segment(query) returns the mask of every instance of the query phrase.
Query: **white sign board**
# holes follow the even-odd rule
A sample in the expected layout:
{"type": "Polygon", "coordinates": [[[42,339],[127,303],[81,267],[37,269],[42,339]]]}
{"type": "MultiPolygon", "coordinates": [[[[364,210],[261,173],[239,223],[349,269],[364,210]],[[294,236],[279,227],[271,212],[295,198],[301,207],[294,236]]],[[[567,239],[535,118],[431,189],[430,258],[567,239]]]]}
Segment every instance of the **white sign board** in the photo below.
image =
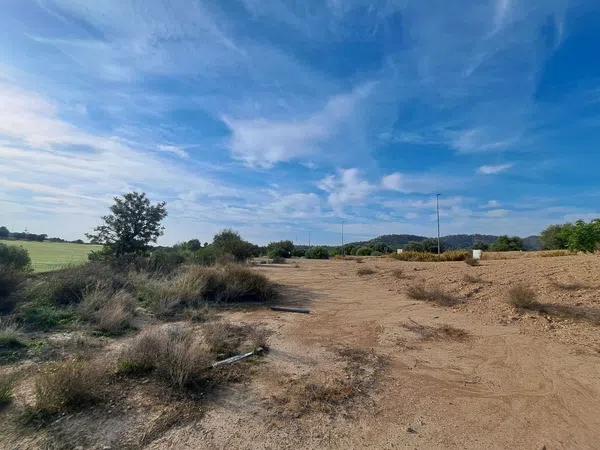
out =
{"type": "Polygon", "coordinates": [[[482,256],[482,250],[473,250],[473,258],[477,260],[480,260],[482,256]]]}

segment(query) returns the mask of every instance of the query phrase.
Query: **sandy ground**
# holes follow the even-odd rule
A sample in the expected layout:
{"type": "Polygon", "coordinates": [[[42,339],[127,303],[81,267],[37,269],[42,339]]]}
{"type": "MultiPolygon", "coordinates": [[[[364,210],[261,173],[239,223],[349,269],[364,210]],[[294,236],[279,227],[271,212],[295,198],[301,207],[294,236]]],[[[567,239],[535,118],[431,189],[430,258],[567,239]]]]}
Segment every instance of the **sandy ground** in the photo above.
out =
{"type": "MultiPolygon", "coordinates": [[[[192,414],[161,429],[161,423],[168,422],[169,410],[143,400],[132,400],[126,391],[123,396],[136,404],[137,414],[96,412],[94,416],[75,416],[68,430],[91,433],[84,448],[122,448],[128,427],[152,424],[141,448],[163,449],[288,448],[503,448],[546,449],[599,448],[600,426],[600,327],[586,319],[600,309],[600,258],[594,255],[481,262],[478,268],[461,263],[411,263],[382,258],[365,258],[363,264],[352,260],[309,261],[301,260],[282,265],[261,266],[256,269],[283,286],[282,303],[310,307],[310,315],[276,312],[263,308],[250,308],[222,313],[229,320],[263,325],[271,331],[270,352],[250,366],[254,372],[249,381],[231,385],[203,404],[201,414],[192,414]],[[539,295],[539,301],[562,307],[565,313],[561,318],[535,313],[519,313],[505,303],[508,289],[519,282],[528,283],[539,295]],[[440,288],[461,300],[456,307],[442,307],[408,298],[406,288],[419,283],[440,288]],[[447,323],[468,333],[460,339],[441,337],[424,338],[415,327],[438,327],[447,323]],[[331,387],[341,387],[347,395],[330,403],[331,387]],[[357,269],[370,267],[375,273],[359,277],[357,269]]],[[[63,442],[78,440],[68,435],[63,442]]]]}
{"type": "Polygon", "coordinates": [[[312,309],[310,316],[261,310],[235,313],[235,319],[263,323],[273,331],[272,349],[252,384],[236,387],[198,423],[174,430],[152,443],[151,448],[545,448],[597,448],[600,441],[600,329],[584,320],[558,319],[536,314],[519,314],[504,303],[507,289],[518,282],[528,282],[540,295],[540,300],[580,308],[599,308],[600,257],[579,256],[483,262],[480,267],[470,267],[463,263],[408,263],[379,258],[366,260],[362,265],[352,261],[304,261],[280,266],[260,267],[262,272],[285,287],[286,298],[312,309]],[[364,392],[350,403],[328,411],[287,416],[276,401],[287,394],[286,387],[307,376],[325,380],[339,375],[339,360],[332,356],[338,348],[364,349],[377,355],[385,362],[364,392]],[[408,299],[405,287],[420,281],[438,285],[465,300],[458,307],[446,308],[408,299]],[[402,325],[415,323],[428,326],[449,324],[467,331],[471,336],[464,341],[424,340],[402,325]],[[358,277],[356,270],[368,266],[376,273],[358,277]],[[586,285],[577,289],[556,285],[576,281],[586,285]],[[465,273],[481,279],[478,283],[464,281],[465,273]],[[391,273],[398,268],[403,271],[400,280],[391,273]]]}

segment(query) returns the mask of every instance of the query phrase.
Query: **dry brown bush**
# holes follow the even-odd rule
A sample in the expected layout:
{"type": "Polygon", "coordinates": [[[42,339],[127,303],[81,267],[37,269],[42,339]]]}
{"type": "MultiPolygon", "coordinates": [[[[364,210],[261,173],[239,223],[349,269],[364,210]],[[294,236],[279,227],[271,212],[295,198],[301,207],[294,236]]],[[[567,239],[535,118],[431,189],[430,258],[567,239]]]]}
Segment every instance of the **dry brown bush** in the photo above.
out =
{"type": "Polygon", "coordinates": [[[263,275],[247,267],[232,264],[227,266],[217,267],[211,267],[193,266],[185,268],[174,276],[158,279],[136,274],[133,280],[142,301],[159,316],[172,316],[188,308],[196,308],[205,306],[206,302],[223,303],[252,302],[265,302],[275,298],[277,292],[274,284],[263,275]]]}
{"type": "Polygon", "coordinates": [[[169,327],[151,327],[143,331],[119,357],[117,369],[119,373],[135,375],[152,372],[158,377],[174,387],[181,388],[186,387],[203,382],[211,362],[211,355],[191,328],[179,326],[169,327]]]}
{"type": "Polygon", "coordinates": [[[551,283],[554,287],[558,289],[571,291],[589,289],[594,288],[590,284],[582,281],[560,282],[556,280],[552,280],[551,283]]]}
{"type": "Polygon", "coordinates": [[[267,349],[267,332],[263,329],[248,325],[239,325],[221,322],[214,322],[203,325],[203,333],[205,341],[210,351],[219,358],[226,358],[242,352],[255,351],[260,348],[267,349]]]}
{"type": "Polygon", "coordinates": [[[537,295],[535,291],[530,287],[524,284],[520,283],[510,288],[508,292],[508,302],[514,307],[519,309],[538,310],[538,311],[542,309],[542,305],[537,301],[537,295]]]}
{"type": "Polygon", "coordinates": [[[472,266],[478,266],[480,265],[480,261],[479,260],[472,257],[468,257],[464,260],[467,265],[472,266]]]}
{"type": "Polygon", "coordinates": [[[470,274],[465,274],[463,278],[463,281],[474,284],[478,283],[482,283],[483,281],[480,277],[474,276],[470,274]]]}
{"type": "Polygon", "coordinates": [[[459,299],[436,286],[428,288],[422,283],[411,285],[407,290],[407,295],[411,298],[417,300],[430,302],[442,306],[453,306],[462,302],[459,299]]]}
{"type": "Polygon", "coordinates": [[[37,416],[46,416],[73,410],[99,402],[104,398],[104,379],[106,372],[96,363],[80,361],[68,361],[50,365],[35,379],[35,403],[31,408],[30,412],[37,416]]]}
{"type": "Polygon", "coordinates": [[[360,276],[364,276],[371,275],[377,273],[377,271],[373,269],[366,267],[362,267],[357,270],[357,275],[360,276]]]}
{"type": "Polygon", "coordinates": [[[137,303],[133,295],[124,290],[117,290],[115,293],[97,286],[96,288],[86,293],[79,307],[80,314],[83,319],[92,322],[97,330],[105,333],[114,334],[119,334],[131,328],[137,303]]]}
{"type": "Polygon", "coordinates": [[[423,340],[444,340],[463,341],[469,338],[470,334],[466,331],[447,324],[444,324],[436,326],[429,326],[420,324],[412,320],[410,323],[401,325],[406,329],[418,335],[423,340]]]}

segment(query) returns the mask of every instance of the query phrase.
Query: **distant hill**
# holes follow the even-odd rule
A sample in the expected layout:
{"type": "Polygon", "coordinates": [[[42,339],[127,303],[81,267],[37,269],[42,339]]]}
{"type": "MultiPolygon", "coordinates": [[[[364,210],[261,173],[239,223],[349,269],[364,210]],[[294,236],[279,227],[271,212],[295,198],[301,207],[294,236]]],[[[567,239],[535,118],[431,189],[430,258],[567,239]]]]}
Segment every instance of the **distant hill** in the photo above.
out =
{"type": "MultiPolygon", "coordinates": [[[[499,237],[494,235],[470,234],[460,234],[458,235],[449,235],[441,238],[445,248],[448,250],[465,249],[471,248],[475,243],[480,242],[490,245],[494,243],[499,237]]],[[[389,235],[383,235],[370,240],[350,243],[352,245],[358,246],[371,244],[381,242],[392,248],[401,248],[412,242],[420,242],[429,238],[424,236],[401,234],[391,234],[389,235]]],[[[539,236],[530,236],[523,239],[526,250],[539,250],[541,247],[539,236]]]]}

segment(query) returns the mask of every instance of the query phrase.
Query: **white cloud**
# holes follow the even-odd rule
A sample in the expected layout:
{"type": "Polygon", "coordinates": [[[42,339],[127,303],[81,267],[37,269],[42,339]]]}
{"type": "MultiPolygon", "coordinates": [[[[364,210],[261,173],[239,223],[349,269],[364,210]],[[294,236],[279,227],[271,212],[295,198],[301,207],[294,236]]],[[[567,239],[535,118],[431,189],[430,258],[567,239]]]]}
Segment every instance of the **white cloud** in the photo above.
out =
{"type": "Polygon", "coordinates": [[[173,154],[183,159],[189,159],[189,155],[186,150],[180,147],[172,145],[158,145],[158,150],[162,152],[169,153],[173,154]]]}
{"type": "Polygon", "coordinates": [[[513,167],[513,164],[501,164],[499,165],[486,165],[479,167],[477,171],[479,174],[486,175],[494,175],[499,174],[508,170],[513,167]]]}
{"type": "Polygon", "coordinates": [[[368,96],[372,88],[371,83],[361,86],[348,94],[335,96],[329,99],[321,110],[304,119],[272,120],[263,118],[243,119],[236,119],[229,117],[222,117],[232,133],[229,146],[233,157],[252,167],[270,168],[279,163],[293,160],[318,153],[326,142],[337,134],[347,119],[351,117],[361,100],[368,96]]]}
{"type": "Polygon", "coordinates": [[[510,211],[505,209],[493,209],[489,211],[485,213],[485,215],[490,218],[502,218],[507,217],[510,213],[510,211]]]}
{"type": "Polygon", "coordinates": [[[483,204],[483,208],[496,209],[500,208],[501,204],[496,200],[489,200],[484,206],[483,204]]]}
{"type": "Polygon", "coordinates": [[[431,173],[405,174],[396,172],[385,176],[381,179],[381,187],[386,190],[395,191],[403,193],[415,193],[432,194],[453,188],[455,188],[465,182],[465,180],[449,176],[431,173]]]}
{"type": "Polygon", "coordinates": [[[358,205],[364,202],[370,194],[376,190],[376,186],[361,178],[359,171],[355,168],[339,170],[337,175],[330,175],[321,180],[318,184],[319,189],[329,193],[328,200],[334,210],[340,213],[345,205],[358,205]]]}

